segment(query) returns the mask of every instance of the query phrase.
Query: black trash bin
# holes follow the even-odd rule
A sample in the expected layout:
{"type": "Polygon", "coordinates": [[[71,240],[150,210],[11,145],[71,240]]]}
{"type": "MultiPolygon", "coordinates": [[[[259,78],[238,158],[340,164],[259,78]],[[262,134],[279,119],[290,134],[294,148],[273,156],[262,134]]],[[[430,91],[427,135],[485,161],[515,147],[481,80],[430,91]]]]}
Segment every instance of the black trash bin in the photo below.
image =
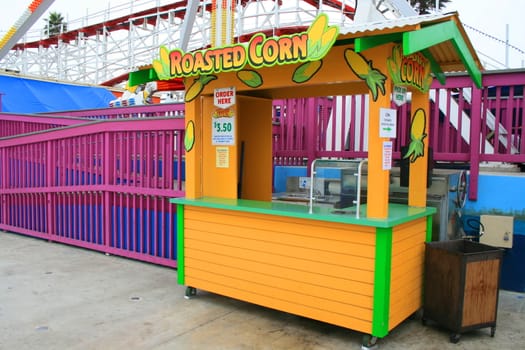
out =
{"type": "Polygon", "coordinates": [[[495,334],[500,274],[503,253],[502,249],[466,240],[452,240],[439,242],[427,242],[425,248],[425,264],[424,287],[423,320],[424,325],[429,319],[433,321],[452,332],[449,340],[454,343],[459,342],[460,334],[470,330],[487,327],[491,327],[491,337],[495,334]]]}

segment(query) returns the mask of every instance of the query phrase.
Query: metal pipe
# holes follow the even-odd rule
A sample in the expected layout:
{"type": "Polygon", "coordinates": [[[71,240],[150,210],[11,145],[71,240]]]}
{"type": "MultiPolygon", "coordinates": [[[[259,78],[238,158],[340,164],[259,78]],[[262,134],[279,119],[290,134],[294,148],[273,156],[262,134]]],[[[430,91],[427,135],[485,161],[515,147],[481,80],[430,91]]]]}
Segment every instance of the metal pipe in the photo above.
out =
{"type": "Polygon", "coordinates": [[[358,168],[358,172],[357,177],[358,175],[357,184],[357,197],[355,202],[356,206],[356,218],[359,219],[360,217],[360,206],[361,188],[362,168],[363,164],[367,162],[369,160],[365,159],[359,163],[358,168]]]}
{"type": "Polygon", "coordinates": [[[315,164],[318,159],[314,159],[311,164],[311,167],[310,172],[311,170],[310,179],[310,187],[309,206],[309,214],[312,214],[313,212],[313,199],[314,201],[313,192],[313,187],[314,189],[313,183],[314,185],[315,164]]]}

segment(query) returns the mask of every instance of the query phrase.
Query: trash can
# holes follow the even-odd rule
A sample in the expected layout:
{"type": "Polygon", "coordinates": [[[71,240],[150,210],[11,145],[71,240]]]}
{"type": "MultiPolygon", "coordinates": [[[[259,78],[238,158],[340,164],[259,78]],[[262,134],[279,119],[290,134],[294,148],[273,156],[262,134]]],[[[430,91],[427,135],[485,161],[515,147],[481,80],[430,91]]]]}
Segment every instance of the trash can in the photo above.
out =
{"type": "Polygon", "coordinates": [[[503,253],[502,249],[466,240],[453,240],[425,243],[425,260],[423,318],[423,324],[430,320],[451,331],[450,341],[454,343],[459,342],[460,334],[470,330],[488,327],[492,328],[490,334],[493,338],[495,333],[498,301],[500,273],[503,253]]]}

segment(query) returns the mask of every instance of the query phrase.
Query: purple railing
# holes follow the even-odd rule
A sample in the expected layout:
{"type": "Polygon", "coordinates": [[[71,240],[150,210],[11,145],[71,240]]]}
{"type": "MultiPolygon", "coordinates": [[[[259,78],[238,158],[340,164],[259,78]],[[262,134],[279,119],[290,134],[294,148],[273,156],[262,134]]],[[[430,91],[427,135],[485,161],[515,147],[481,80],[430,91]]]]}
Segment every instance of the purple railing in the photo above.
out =
{"type": "MultiPolygon", "coordinates": [[[[163,104],[82,111],[61,112],[53,115],[11,115],[0,112],[0,204],[0,228],[7,230],[169,266],[176,266],[176,217],[167,199],[184,195],[183,146],[184,119],[172,117],[184,115],[183,104],[163,104]]],[[[525,70],[484,74],[484,89],[477,89],[467,76],[449,76],[445,86],[434,84],[431,89],[429,142],[435,162],[459,163],[470,168],[469,198],[476,199],[480,162],[525,163],[525,132],[523,127],[525,70]]],[[[307,165],[316,158],[367,158],[368,96],[356,95],[274,101],[273,152],[276,165],[307,165]]],[[[402,147],[409,143],[410,103],[398,108],[398,134],[394,141],[394,160],[400,160],[402,147]]]]}
{"type": "Polygon", "coordinates": [[[169,198],[183,196],[183,140],[184,118],[145,118],[96,121],[8,138],[0,139],[0,185],[1,191],[0,228],[10,231],[105,252],[172,267],[176,267],[176,219],[173,206],[168,202],[169,198]]]}
{"type": "MultiPolygon", "coordinates": [[[[470,169],[469,198],[475,200],[477,196],[477,185],[480,163],[490,161],[494,162],[525,163],[525,131],[523,127],[525,71],[487,73],[483,77],[483,89],[476,88],[468,76],[449,76],[444,87],[434,81],[430,94],[430,133],[428,137],[429,145],[433,151],[433,159],[438,162],[457,163],[470,169]]],[[[316,158],[326,157],[333,158],[367,158],[368,97],[363,95],[278,101],[274,103],[274,129],[273,140],[275,165],[308,165],[316,158]]],[[[398,108],[398,134],[394,141],[393,158],[398,161],[401,157],[401,148],[409,144],[410,103],[398,108]]]]}
{"type": "Polygon", "coordinates": [[[47,130],[63,126],[79,124],[87,122],[85,118],[80,118],[60,116],[39,115],[17,114],[0,113],[0,138],[41,131],[43,130],[47,130]]]}
{"type": "Polygon", "coordinates": [[[96,119],[109,119],[132,118],[159,117],[184,117],[184,103],[167,103],[165,104],[145,105],[99,109],[84,110],[70,111],[54,112],[53,115],[89,118],[96,119]]]}

